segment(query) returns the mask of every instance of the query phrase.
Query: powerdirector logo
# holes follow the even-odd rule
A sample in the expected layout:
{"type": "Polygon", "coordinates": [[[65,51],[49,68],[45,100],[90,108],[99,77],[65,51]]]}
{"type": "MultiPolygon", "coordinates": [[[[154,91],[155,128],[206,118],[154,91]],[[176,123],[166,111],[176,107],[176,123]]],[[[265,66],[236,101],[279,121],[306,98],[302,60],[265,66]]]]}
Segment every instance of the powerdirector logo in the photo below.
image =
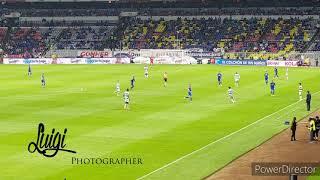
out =
{"type": "Polygon", "coordinates": [[[51,134],[45,134],[45,127],[43,123],[38,124],[37,138],[36,142],[30,142],[28,146],[28,151],[31,153],[37,152],[42,155],[46,157],[54,157],[60,151],[62,151],[72,153],[76,153],[75,151],[64,148],[66,147],[66,143],[65,142],[66,138],[67,128],[64,129],[63,135],[57,131],[53,128],[51,132],[51,134]]]}
{"type": "Polygon", "coordinates": [[[88,165],[86,166],[93,165],[103,166],[114,165],[143,165],[143,161],[142,158],[138,157],[98,157],[97,158],[91,157],[72,157],[71,160],[72,165],[88,165]]]}
{"type": "Polygon", "coordinates": [[[320,163],[269,163],[263,162],[265,163],[259,163],[255,162],[251,164],[252,175],[255,176],[287,176],[291,175],[308,176],[319,176],[320,174],[318,170],[316,169],[320,167],[320,163]]]}

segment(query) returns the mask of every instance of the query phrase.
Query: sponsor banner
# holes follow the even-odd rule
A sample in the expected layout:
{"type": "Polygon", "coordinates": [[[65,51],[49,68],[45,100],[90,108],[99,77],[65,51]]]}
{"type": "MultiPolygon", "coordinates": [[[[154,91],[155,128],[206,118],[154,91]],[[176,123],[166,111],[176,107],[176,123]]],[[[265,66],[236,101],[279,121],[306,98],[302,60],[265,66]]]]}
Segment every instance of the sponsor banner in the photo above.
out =
{"type": "Polygon", "coordinates": [[[215,64],[222,65],[240,65],[257,66],[265,66],[267,65],[267,61],[265,60],[248,60],[244,59],[246,60],[232,59],[224,59],[218,58],[216,59],[215,60],[215,64]]]}
{"type": "Polygon", "coordinates": [[[57,58],[54,60],[52,60],[56,62],[56,64],[86,64],[85,62],[86,58],[57,58]]]}
{"type": "Polygon", "coordinates": [[[138,50],[125,50],[121,51],[117,50],[113,52],[113,57],[119,58],[119,57],[123,58],[127,58],[134,59],[132,58],[136,57],[140,56],[140,51],[138,50]]]}
{"type": "Polygon", "coordinates": [[[196,64],[197,62],[197,60],[195,58],[187,56],[178,57],[174,56],[170,57],[172,56],[151,57],[145,57],[141,56],[133,59],[134,63],[145,64],[151,64],[149,63],[156,64],[196,64]]]}
{"type": "Polygon", "coordinates": [[[126,64],[130,63],[130,58],[86,58],[85,60],[85,64],[126,64]]]}
{"type": "Polygon", "coordinates": [[[24,54],[16,54],[14,55],[6,55],[6,57],[11,58],[23,58],[24,56],[24,54]]]}
{"type": "Polygon", "coordinates": [[[3,60],[3,64],[50,64],[52,63],[52,59],[50,58],[31,58],[27,59],[19,58],[4,58],[3,60]]]}
{"type": "Polygon", "coordinates": [[[267,62],[267,66],[273,66],[288,67],[297,67],[298,65],[298,61],[282,61],[268,60],[267,62]]]}
{"type": "Polygon", "coordinates": [[[33,58],[29,59],[17,58],[4,58],[3,61],[4,64],[126,64],[130,63],[130,58],[33,58]]]}
{"type": "Polygon", "coordinates": [[[221,53],[220,52],[206,51],[202,50],[204,49],[197,48],[193,48],[191,49],[187,49],[186,52],[187,55],[195,58],[208,58],[217,57],[221,57],[221,53]]]}
{"type": "Polygon", "coordinates": [[[77,56],[81,58],[101,58],[112,57],[112,52],[113,51],[109,50],[100,51],[88,50],[77,51],[77,56]]]}

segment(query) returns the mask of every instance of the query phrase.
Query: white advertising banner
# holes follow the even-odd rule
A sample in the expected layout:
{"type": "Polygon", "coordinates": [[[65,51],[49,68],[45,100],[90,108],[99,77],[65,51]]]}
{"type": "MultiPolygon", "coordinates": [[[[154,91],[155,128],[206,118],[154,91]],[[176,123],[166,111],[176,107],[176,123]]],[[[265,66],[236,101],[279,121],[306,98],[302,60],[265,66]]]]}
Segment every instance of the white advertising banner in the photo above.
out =
{"type": "Polygon", "coordinates": [[[52,63],[52,59],[50,58],[32,58],[28,59],[20,58],[4,58],[3,60],[3,64],[50,64],[52,63]]]}
{"type": "Polygon", "coordinates": [[[298,65],[298,61],[282,61],[268,60],[267,62],[267,66],[271,66],[286,67],[297,67],[298,65]]]}

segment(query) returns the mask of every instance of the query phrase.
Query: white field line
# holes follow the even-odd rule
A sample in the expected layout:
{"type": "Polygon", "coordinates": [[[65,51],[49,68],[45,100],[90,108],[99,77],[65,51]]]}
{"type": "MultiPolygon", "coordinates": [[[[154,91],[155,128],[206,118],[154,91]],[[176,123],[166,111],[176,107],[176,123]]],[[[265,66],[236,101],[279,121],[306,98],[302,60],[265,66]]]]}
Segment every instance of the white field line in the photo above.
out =
{"type": "MultiPolygon", "coordinates": [[[[296,104],[300,102],[303,102],[304,99],[300,100],[302,101],[297,101],[283,108],[268,115],[246,126],[238,130],[223,137],[204,146],[199,149],[198,149],[175,160],[153,171],[136,179],[136,180],[140,180],[145,178],[151,175],[176,163],[183,159],[200,151],[206,148],[223,140],[240,132],[247,128],[256,124],[273,115],[279,112],[296,104]]],[[[313,93],[313,95],[318,94],[320,91],[316,91],[318,92],[313,93]]]]}

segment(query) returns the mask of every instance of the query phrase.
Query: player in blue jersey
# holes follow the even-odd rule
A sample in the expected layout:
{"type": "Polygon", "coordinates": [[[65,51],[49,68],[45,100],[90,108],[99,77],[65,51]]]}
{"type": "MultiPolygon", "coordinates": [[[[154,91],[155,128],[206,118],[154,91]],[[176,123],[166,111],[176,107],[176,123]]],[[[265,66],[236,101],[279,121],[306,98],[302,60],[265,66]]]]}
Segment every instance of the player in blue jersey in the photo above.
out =
{"type": "Polygon", "coordinates": [[[184,98],[190,99],[188,100],[192,101],[192,91],[191,84],[189,84],[188,91],[188,95],[184,98]]]}
{"type": "Polygon", "coordinates": [[[217,75],[218,85],[221,86],[222,86],[222,75],[220,71],[217,75]]]}
{"type": "Polygon", "coordinates": [[[43,89],[46,85],[46,81],[45,80],[44,73],[42,73],[41,78],[41,82],[43,89]]]}
{"type": "Polygon", "coordinates": [[[270,84],[271,95],[274,96],[275,92],[275,84],[273,80],[270,84]]]}
{"type": "Polygon", "coordinates": [[[32,73],[31,66],[29,63],[28,70],[28,76],[31,77],[32,73]]]}
{"type": "Polygon", "coordinates": [[[135,78],[134,75],[130,81],[131,85],[131,91],[135,86],[135,78]]]}
{"type": "Polygon", "coordinates": [[[278,75],[278,68],[276,67],[274,67],[274,77],[276,78],[280,77],[278,75]]]}
{"type": "Polygon", "coordinates": [[[268,84],[269,76],[268,72],[266,71],[264,75],[264,78],[266,85],[268,84]]]}

